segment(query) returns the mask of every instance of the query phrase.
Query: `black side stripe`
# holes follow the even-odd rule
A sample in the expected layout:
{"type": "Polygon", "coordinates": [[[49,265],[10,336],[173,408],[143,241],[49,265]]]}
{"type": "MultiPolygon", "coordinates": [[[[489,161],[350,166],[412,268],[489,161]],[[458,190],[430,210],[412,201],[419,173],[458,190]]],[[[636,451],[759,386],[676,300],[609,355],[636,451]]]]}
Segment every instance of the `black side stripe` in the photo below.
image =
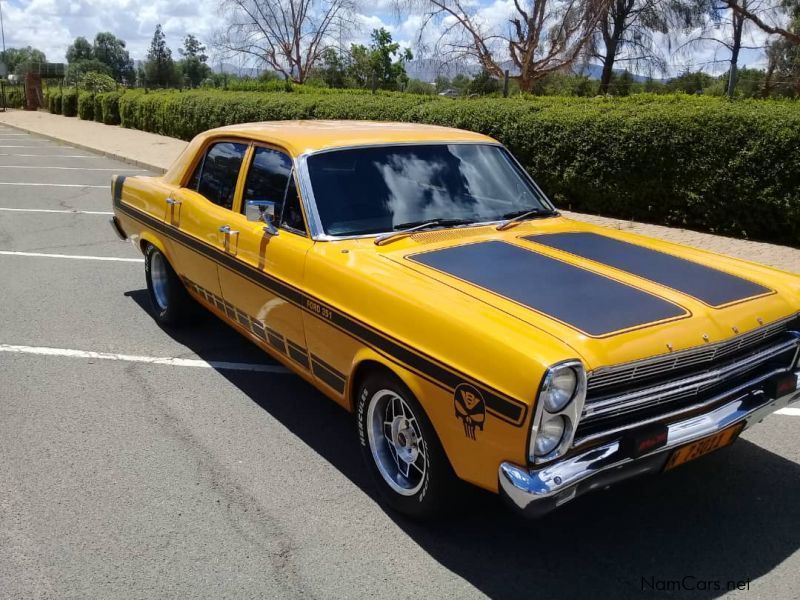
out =
{"type": "Polygon", "coordinates": [[[489,413],[513,425],[520,426],[524,423],[527,411],[527,405],[504,395],[465,375],[451,370],[433,359],[406,347],[394,340],[297,289],[206,244],[134,207],[121,203],[121,184],[119,197],[115,196],[115,208],[143,224],[198,252],[218,264],[234,272],[255,284],[283,298],[309,313],[331,324],[344,333],[365,343],[389,358],[401,363],[436,385],[452,391],[460,384],[466,382],[474,384],[482,393],[489,413]]]}
{"type": "Polygon", "coordinates": [[[287,344],[288,354],[290,358],[305,368],[305,369],[309,369],[309,360],[308,355],[305,349],[287,339],[287,344]]]}
{"type": "Polygon", "coordinates": [[[340,394],[344,392],[346,380],[344,376],[329,365],[317,357],[312,354],[311,361],[312,371],[316,376],[330,387],[335,390],[340,394]]]}
{"type": "Polygon", "coordinates": [[[267,327],[267,336],[269,344],[277,350],[283,354],[287,354],[286,347],[283,336],[279,333],[272,329],[267,327]]]}

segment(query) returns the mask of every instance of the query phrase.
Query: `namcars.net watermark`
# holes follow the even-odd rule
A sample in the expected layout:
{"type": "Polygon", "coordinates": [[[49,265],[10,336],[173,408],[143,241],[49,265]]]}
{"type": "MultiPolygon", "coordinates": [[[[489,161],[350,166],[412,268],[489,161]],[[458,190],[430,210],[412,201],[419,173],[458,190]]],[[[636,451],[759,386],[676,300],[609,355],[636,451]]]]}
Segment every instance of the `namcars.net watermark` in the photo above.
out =
{"type": "Polygon", "coordinates": [[[699,592],[710,591],[716,592],[727,591],[749,591],[751,583],[750,578],[739,580],[708,579],[691,575],[688,575],[681,578],[673,579],[662,579],[654,576],[646,577],[641,577],[641,591],[647,591],[666,592],[695,591],[699,592]]]}

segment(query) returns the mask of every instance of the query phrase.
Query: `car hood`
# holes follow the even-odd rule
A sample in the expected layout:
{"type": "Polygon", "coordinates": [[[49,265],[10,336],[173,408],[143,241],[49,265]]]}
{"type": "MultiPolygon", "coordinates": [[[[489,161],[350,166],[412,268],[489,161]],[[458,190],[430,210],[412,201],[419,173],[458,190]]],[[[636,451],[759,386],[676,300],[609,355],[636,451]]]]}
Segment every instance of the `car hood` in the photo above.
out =
{"type": "Polygon", "coordinates": [[[442,309],[446,310],[447,293],[466,294],[481,303],[475,306],[489,306],[510,318],[547,332],[579,353],[590,369],[723,341],[795,315],[800,307],[800,277],[747,262],[615,230],[596,227],[559,217],[526,222],[501,232],[492,227],[459,228],[418,233],[377,248],[378,254],[403,269],[409,269],[442,284],[442,309]]]}

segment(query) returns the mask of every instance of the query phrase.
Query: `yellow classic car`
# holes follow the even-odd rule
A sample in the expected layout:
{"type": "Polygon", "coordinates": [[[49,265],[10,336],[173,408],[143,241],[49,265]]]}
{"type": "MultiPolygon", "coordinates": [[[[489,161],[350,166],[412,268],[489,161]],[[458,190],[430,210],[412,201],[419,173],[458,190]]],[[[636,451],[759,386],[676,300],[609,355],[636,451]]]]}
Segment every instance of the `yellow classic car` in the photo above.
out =
{"type": "Polygon", "coordinates": [[[502,495],[524,515],[539,516],[589,491],[638,475],[668,470],[734,442],[741,431],[800,397],[798,388],[800,335],[800,277],[759,265],[564,218],[506,148],[489,137],[456,129],[410,124],[366,122],[301,121],[246,124],[211,130],[196,137],[163,177],[113,177],[114,229],[144,253],[146,279],[156,321],[168,327],[180,323],[197,301],[353,414],[365,462],[390,507],[421,518],[444,506],[459,479],[502,495]]]}

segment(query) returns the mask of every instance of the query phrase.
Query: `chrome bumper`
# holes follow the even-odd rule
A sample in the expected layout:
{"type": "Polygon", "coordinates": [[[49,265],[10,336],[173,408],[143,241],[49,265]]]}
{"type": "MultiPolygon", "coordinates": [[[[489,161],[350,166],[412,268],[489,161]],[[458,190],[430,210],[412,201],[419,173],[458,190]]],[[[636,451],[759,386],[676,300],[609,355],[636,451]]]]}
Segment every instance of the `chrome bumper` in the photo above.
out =
{"type": "Polygon", "coordinates": [[[756,384],[752,390],[732,394],[729,401],[710,412],[669,425],[667,443],[652,453],[636,458],[624,455],[621,449],[622,439],[593,448],[581,454],[538,469],[530,469],[505,462],[499,468],[500,493],[518,510],[528,517],[541,516],[579,496],[635,476],[662,470],[672,450],[678,447],[713,434],[735,424],[744,422],[747,429],[772,413],[800,399],[800,370],[794,370],[799,382],[794,391],[777,398],[769,398],[756,384]]]}

